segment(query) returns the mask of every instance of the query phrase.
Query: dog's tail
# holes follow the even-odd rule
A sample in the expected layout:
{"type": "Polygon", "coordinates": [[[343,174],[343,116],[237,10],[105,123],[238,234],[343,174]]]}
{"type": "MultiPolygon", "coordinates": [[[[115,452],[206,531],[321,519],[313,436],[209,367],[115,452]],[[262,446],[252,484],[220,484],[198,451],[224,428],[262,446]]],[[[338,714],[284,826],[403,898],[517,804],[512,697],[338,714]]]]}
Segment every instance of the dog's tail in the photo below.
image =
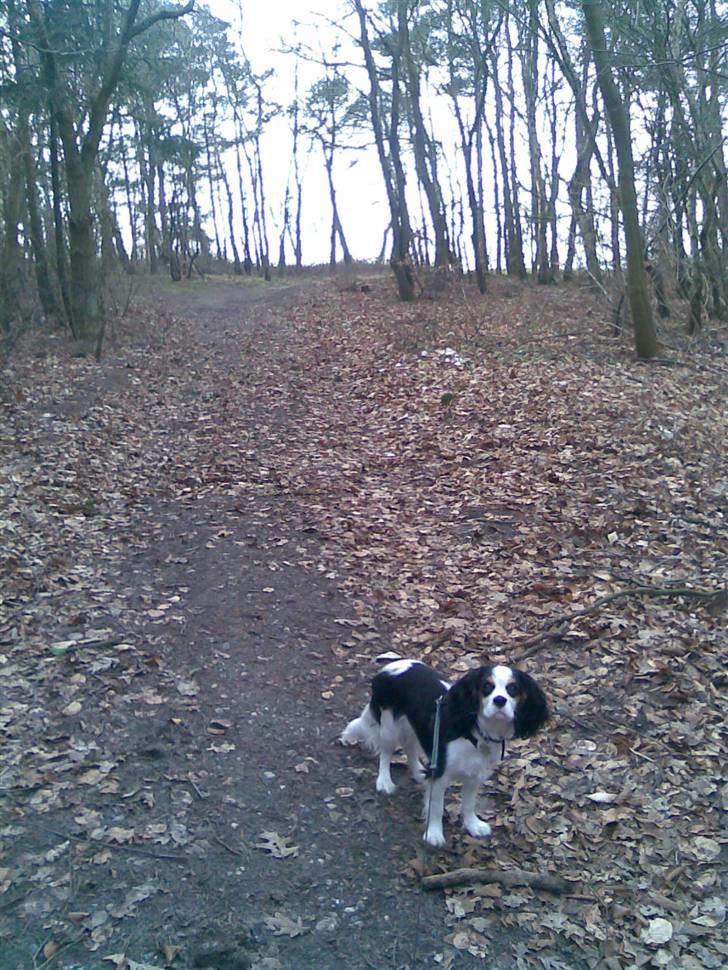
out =
{"type": "MultiPolygon", "coordinates": [[[[341,734],[339,740],[345,746],[361,744],[374,753],[378,753],[380,744],[379,739],[380,727],[378,713],[373,710],[371,702],[365,706],[360,716],[349,722],[341,734]]],[[[375,656],[375,662],[381,666],[402,659],[399,655],[391,651],[375,656]]]]}
{"type": "Polygon", "coordinates": [[[355,745],[360,743],[376,754],[379,749],[379,724],[372,710],[371,705],[367,704],[359,717],[350,721],[341,734],[340,741],[343,745],[355,745]]]}

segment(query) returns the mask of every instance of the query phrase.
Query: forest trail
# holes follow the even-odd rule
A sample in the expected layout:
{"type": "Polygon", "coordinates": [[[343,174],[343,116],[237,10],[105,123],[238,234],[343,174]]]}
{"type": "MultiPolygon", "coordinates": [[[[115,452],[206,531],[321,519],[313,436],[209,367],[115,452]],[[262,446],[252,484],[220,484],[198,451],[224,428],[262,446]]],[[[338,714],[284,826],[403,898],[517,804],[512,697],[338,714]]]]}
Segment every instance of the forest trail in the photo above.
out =
{"type": "Polygon", "coordinates": [[[557,730],[515,751],[483,797],[495,838],[481,845],[450,827],[448,851],[430,853],[421,848],[420,795],[404,778],[397,798],[376,797],[371,759],[337,745],[338,732],[365,700],[374,655],[389,647],[427,657],[450,674],[486,656],[508,660],[513,642],[619,586],[652,580],[720,590],[719,470],[719,337],[681,358],[680,368],[648,373],[593,325],[595,308],[583,295],[504,286],[489,305],[487,327],[467,300],[400,307],[376,274],[366,284],[218,282],[144,290],[101,362],[71,356],[61,337],[40,341],[9,359],[3,393],[3,610],[0,619],[2,845],[0,857],[0,964],[1,970],[199,968],[226,970],[584,967],[672,949],[687,968],[720,958],[715,831],[724,736],[713,706],[724,618],[710,601],[655,595],[571,624],[528,669],[545,672],[557,730]],[[419,875],[465,865],[548,871],[574,881],[573,895],[472,885],[444,896],[420,891],[419,875]],[[689,719],[675,725],[676,686],[670,664],[696,683],[689,719]],[[666,488],[652,491],[659,455],[651,445],[666,434],[666,488]],[[574,352],[571,331],[588,323],[597,335],[574,352]],[[660,418],[655,427],[633,425],[648,400],[660,418]],[[560,440],[562,415],[577,426],[571,441],[560,440]],[[533,332],[534,309],[552,334],[533,332]]]}

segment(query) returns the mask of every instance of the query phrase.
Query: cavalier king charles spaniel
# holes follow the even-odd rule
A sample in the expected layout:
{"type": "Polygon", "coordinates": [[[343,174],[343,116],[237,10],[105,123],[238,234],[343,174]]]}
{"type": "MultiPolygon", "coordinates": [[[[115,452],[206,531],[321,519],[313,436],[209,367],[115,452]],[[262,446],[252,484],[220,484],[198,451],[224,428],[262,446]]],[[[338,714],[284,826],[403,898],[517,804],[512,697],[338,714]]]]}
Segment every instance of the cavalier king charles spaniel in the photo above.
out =
{"type": "Polygon", "coordinates": [[[341,742],[346,745],[361,743],[379,757],[376,791],[389,794],[396,790],[389,767],[395,750],[404,749],[413,779],[425,783],[425,842],[434,847],[444,847],[443,820],[445,792],[453,782],[462,781],[462,814],[464,829],[474,837],[488,837],[491,827],[475,814],[478,790],[504,756],[506,743],[513,739],[530,737],[542,727],[550,715],[543,691],[527,673],[508,666],[482,666],[470,671],[452,685],[441,679],[434,670],[421,662],[386,654],[376,659],[387,664],[373,679],[371,698],[361,715],[350,722],[341,734],[341,742]]]}

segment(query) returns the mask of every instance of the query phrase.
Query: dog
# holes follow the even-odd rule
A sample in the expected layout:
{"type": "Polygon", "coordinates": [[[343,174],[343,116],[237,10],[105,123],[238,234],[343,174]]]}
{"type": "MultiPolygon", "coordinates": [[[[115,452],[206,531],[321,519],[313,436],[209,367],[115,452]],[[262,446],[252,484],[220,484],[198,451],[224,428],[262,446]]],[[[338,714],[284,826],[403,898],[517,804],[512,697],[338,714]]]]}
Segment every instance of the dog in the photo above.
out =
{"type": "Polygon", "coordinates": [[[396,790],[390,771],[392,756],[398,748],[405,752],[413,780],[425,783],[425,842],[433,847],[444,847],[443,819],[445,794],[452,782],[461,781],[463,785],[461,810],[464,828],[472,837],[485,838],[491,834],[490,826],[476,815],[476,801],[479,788],[505,756],[506,743],[513,739],[531,737],[547,722],[549,711],[544,693],[532,677],[520,670],[503,665],[479,666],[451,684],[422,662],[384,654],[378,659],[386,665],[372,679],[370,700],[360,716],[349,722],[339,738],[343,745],[362,744],[380,758],[375,790],[390,795],[396,790]]]}

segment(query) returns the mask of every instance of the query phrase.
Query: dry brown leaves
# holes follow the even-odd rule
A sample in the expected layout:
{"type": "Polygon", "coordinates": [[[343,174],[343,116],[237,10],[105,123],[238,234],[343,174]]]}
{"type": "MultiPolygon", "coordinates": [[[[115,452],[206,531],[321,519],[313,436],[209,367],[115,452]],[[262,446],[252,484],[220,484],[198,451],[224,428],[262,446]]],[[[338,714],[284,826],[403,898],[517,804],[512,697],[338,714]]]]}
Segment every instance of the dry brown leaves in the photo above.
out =
{"type": "MultiPolygon", "coordinates": [[[[6,418],[0,426],[4,613],[0,619],[0,676],[17,688],[0,715],[6,738],[3,782],[32,786],[38,811],[48,811],[65,782],[114,786],[113,764],[69,740],[22,751],[13,737],[18,721],[45,717],[31,702],[35,683],[58,678],[58,655],[48,651],[48,629],[58,652],[71,649],[85,658],[72,679],[57,682],[57,706],[71,719],[88,703],[88,683],[112,667],[134,696],[125,703],[155,704],[135,676],[150,660],[136,645],[95,624],[97,617],[125,616],[119,591],[96,583],[96,559],[112,556],[136,506],[158,494],[256,496],[269,500],[270,518],[286,513],[299,530],[320,539],[320,558],[307,564],[337,580],[351,598],[358,621],[342,627],[339,670],[367,671],[371,655],[390,645],[453,674],[483,660],[510,661],[528,636],[626,586],[720,590],[725,586],[724,372],[708,341],[668,352],[676,367],[636,363],[626,343],[607,337],[601,308],[583,290],[495,285],[493,295],[403,307],[394,301],[388,280],[365,294],[323,287],[270,325],[270,342],[258,334],[236,337],[238,357],[205,348],[195,322],[176,325],[156,353],[126,352],[127,373],[66,358],[59,347],[38,361],[16,360],[5,393],[6,418]],[[78,413],[74,393],[98,381],[97,404],[78,413]]],[[[490,929],[496,922],[514,928],[513,966],[719,968],[728,957],[721,933],[726,911],[719,883],[720,813],[725,804],[725,613],[698,598],[630,596],[573,619],[526,664],[550,695],[555,716],[545,736],[513,748],[487,800],[495,835],[488,846],[457,837],[458,863],[553,872],[574,882],[566,898],[490,885],[451,890],[447,898],[452,946],[488,958],[490,929]]],[[[161,624],[173,621],[180,604],[144,590],[142,605],[161,624]]],[[[174,832],[129,835],[175,844],[174,832]]],[[[186,693],[170,672],[170,692],[186,693]]],[[[105,830],[101,842],[125,837],[105,830]]]]}
{"type": "MultiPolygon", "coordinates": [[[[402,308],[382,290],[375,295],[332,294],[299,307],[288,359],[270,367],[254,386],[254,397],[300,417],[293,425],[271,422],[255,429],[246,481],[229,482],[230,491],[292,496],[298,503],[303,529],[316,530],[323,543],[322,561],[310,564],[339,579],[355,601],[359,619],[338,658],[360,668],[381,645],[374,628],[390,627],[394,646],[454,673],[486,658],[505,661],[518,654],[518,640],[625,587],[723,589],[727,530],[722,509],[725,427],[720,366],[698,345],[676,355],[679,367],[645,366],[585,321],[597,312],[584,292],[523,289],[491,302],[488,323],[472,323],[472,304],[402,308]]],[[[573,966],[563,953],[578,953],[584,965],[718,967],[727,957],[719,936],[725,913],[718,879],[719,815],[728,795],[721,772],[726,745],[723,708],[725,616],[689,596],[625,598],[575,620],[528,665],[551,695],[556,717],[547,736],[514,752],[503,768],[498,788],[494,849],[464,842],[467,862],[556,872],[574,881],[574,894],[565,900],[489,886],[449,894],[453,946],[488,957],[489,928],[495,920],[523,931],[513,965],[573,966]]]]}

